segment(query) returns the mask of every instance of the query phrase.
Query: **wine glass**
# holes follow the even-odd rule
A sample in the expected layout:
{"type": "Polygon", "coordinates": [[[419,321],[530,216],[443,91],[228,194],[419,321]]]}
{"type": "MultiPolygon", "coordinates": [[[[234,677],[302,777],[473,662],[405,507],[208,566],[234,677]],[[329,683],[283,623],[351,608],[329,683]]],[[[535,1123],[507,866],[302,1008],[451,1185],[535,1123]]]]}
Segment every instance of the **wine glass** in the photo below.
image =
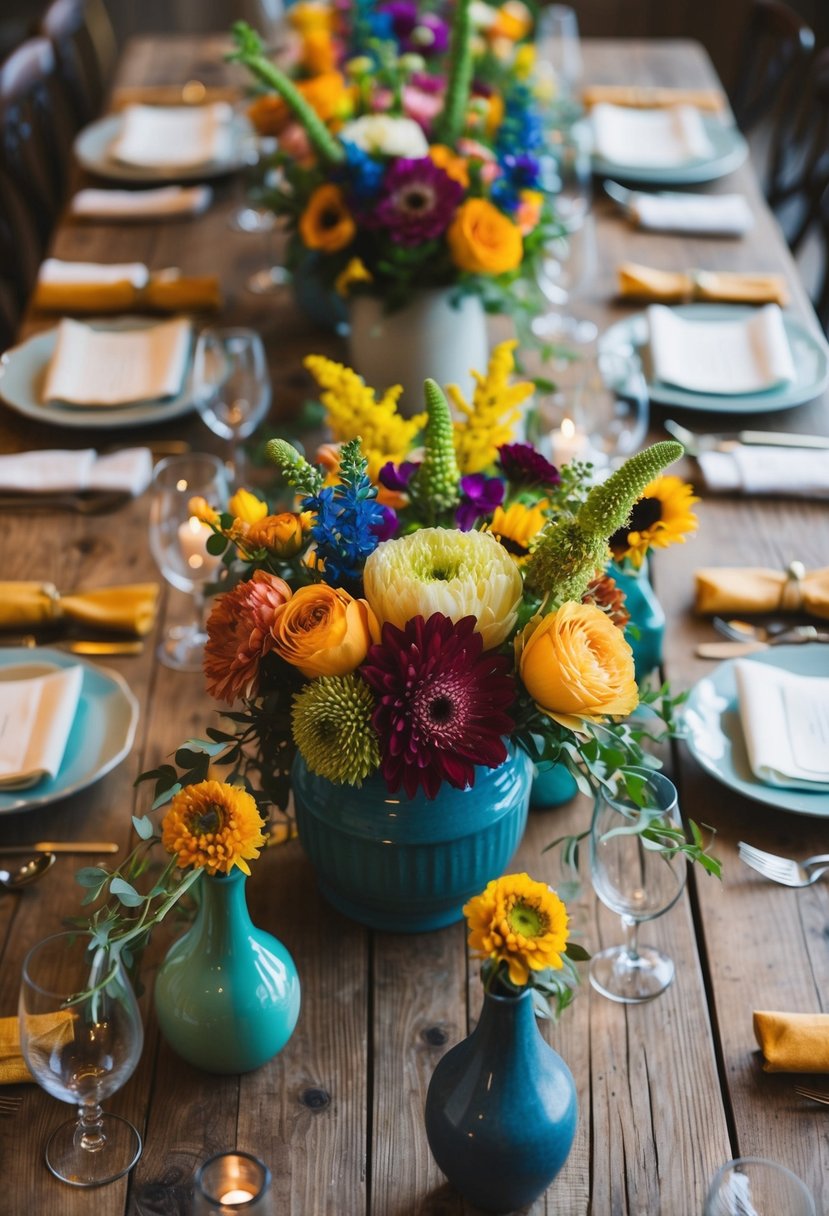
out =
{"type": "Polygon", "coordinates": [[[576,96],[582,76],[583,68],[576,11],[569,6],[554,4],[544,8],[538,18],[535,36],[536,57],[542,78],[547,75],[550,80],[554,97],[568,99],[576,96]]]}
{"type": "Polygon", "coordinates": [[[590,836],[591,875],[595,892],[606,907],[620,914],[626,938],[623,945],[611,947],[594,955],[590,964],[590,980],[595,989],[611,999],[626,1003],[639,1003],[654,998],[667,988],[674,977],[674,963],[668,956],[653,947],[638,944],[638,924],[664,914],[678,899],[685,884],[686,862],[683,852],[670,856],[657,849],[636,830],[645,816],[651,828],[677,827],[678,795],[672,782],[662,774],[644,768],[627,770],[640,780],[644,807],[640,807],[622,787],[616,794],[602,787],[596,798],[590,836]]]}
{"type": "Polygon", "coordinates": [[[761,1158],[745,1157],[726,1162],[717,1172],[713,1179],[705,1201],[704,1216],[816,1216],[816,1208],[813,1196],[800,1178],[778,1163],[761,1158]]]}
{"type": "Polygon", "coordinates": [[[212,506],[223,507],[227,494],[225,470],[219,458],[209,454],[194,453],[165,458],[156,466],[151,486],[149,536],[151,551],[160,571],[168,582],[191,597],[191,619],[183,625],[172,627],[167,631],[158,651],[158,657],[163,664],[178,670],[197,671],[201,669],[206,634],[203,627],[204,587],[215,579],[221,567],[221,558],[207,553],[206,543],[212,533],[210,528],[191,512],[189,503],[192,497],[204,497],[212,506]]]}
{"type": "Polygon", "coordinates": [[[133,1166],[143,1150],[139,1132],[123,1117],[102,1112],[100,1102],[120,1089],[136,1068],[143,1047],[143,1029],[137,1002],[121,963],[98,948],[90,950],[91,935],[73,931],[55,934],[31,948],[24,961],[19,1001],[20,1042],[23,1056],[35,1080],[53,1097],[78,1105],[78,1119],[61,1124],[46,1143],[46,1165],[58,1179],[78,1187],[99,1186],[119,1178],[133,1166]]]}
{"type": "Polygon", "coordinates": [[[199,335],[194,356],[193,371],[195,401],[201,417],[213,433],[228,441],[227,471],[231,485],[237,487],[244,479],[243,463],[244,453],[238,442],[248,437],[267,414],[271,400],[271,387],[263,343],[256,331],[243,328],[206,328],[199,335]]]}
{"type": "Polygon", "coordinates": [[[592,462],[598,466],[616,466],[639,449],[647,433],[649,410],[649,399],[647,385],[639,359],[634,352],[600,351],[585,363],[585,374],[576,391],[576,412],[586,433],[592,462]]]}

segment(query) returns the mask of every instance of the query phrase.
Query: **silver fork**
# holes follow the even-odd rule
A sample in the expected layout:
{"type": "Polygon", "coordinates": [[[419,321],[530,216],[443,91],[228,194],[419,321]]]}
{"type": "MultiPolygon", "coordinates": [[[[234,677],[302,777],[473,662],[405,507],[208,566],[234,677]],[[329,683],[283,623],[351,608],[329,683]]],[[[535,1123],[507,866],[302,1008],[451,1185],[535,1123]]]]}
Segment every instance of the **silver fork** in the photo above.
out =
{"type": "Polygon", "coordinates": [[[15,1114],[19,1111],[22,1101],[21,1096],[0,1096],[0,1115],[10,1115],[15,1114]]]}
{"type": "Polygon", "coordinates": [[[801,1096],[823,1105],[829,1105],[829,1093],[814,1090],[804,1087],[795,1085],[794,1089],[797,1094],[801,1096]]]}
{"type": "Polygon", "coordinates": [[[800,862],[796,860],[763,851],[741,840],[738,845],[740,859],[751,868],[773,881],[786,886],[798,888],[809,886],[818,880],[829,868],[829,854],[816,855],[800,862]]]}

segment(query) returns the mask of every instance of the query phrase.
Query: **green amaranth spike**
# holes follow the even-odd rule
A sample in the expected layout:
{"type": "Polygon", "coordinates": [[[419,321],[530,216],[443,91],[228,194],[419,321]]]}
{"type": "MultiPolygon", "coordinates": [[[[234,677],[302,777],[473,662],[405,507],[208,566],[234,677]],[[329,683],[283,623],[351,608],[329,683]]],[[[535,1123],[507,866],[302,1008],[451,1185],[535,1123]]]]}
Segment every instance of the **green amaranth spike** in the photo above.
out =
{"type": "Polygon", "coordinates": [[[443,111],[438,121],[439,142],[453,148],[463,133],[466,120],[473,70],[473,60],[471,43],[472,21],[470,0],[457,0],[451,35],[451,63],[450,76],[446,92],[443,111]]]}
{"type": "Polygon", "coordinates": [[[260,37],[246,22],[240,21],[233,24],[233,34],[238,48],[226,57],[230,61],[242,63],[269,87],[277,92],[290,108],[307,134],[312,145],[323,159],[333,164],[345,161],[345,152],[340,143],[333,138],[324,124],[287,75],[266,58],[260,37]]]}
{"type": "Polygon", "coordinates": [[[291,444],[282,439],[272,439],[266,444],[265,453],[268,459],[278,468],[289,485],[303,495],[316,495],[323,486],[323,477],[291,444]]]}
{"type": "Polygon", "coordinates": [[[544,528],[539,542],[525,568],[525,586],[536,594],[549,596],[551,608],[565,600],[579,600],[596,571],[607,563],[609,538],[627,523],[634,505],[650,482],[658,476],[664,467],[679,459],[685,449],[676,441],[663,441],[633,456],[603,483],[593,488],[574,519],[550,523],[544,528]]]}
{"type": "Polygon", "coordinates": [[[424,435],[424,459],[413,480],[412,495],[416,502],[428,513],[434,516],[454,508],[460,500],[460,472],[456,461],[452,417],[445,397],[437,382],[428,378],[424,384],[427,419],[424,435]]]}

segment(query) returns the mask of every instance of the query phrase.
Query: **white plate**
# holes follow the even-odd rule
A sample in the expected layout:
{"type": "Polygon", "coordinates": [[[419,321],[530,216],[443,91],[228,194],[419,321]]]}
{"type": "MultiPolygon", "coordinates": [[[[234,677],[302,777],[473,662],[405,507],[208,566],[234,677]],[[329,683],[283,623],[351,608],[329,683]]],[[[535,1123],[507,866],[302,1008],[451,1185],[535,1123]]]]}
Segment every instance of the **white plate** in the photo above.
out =
{"type": "MultiPolygon", "coordinates": [[[[783,312],[783,323],[791,348],[797,376],[792,383],[760,392],[727,395],[699,393],[663,383],[654,379],[648,350],[649,330],[647,314],[643,311],[625,318],[607,329],[599,340],[601,349],[629,354],[633,350],[640,355],[651,401],[690,410],[750,414],[788,409],[814,399],[819,396],[829,383],[829,349],[825,341],[788,313],[783,312]]],[[[730,321],[738,320],[753,311],[749,306],[705,303],[674,306],[672,310],[687,320],[730,321]]]]}
{"type": "MultiPolygon", "coordinates": [[[[740,721],[734,667],[736,660],[731,659],[721,664],[692,688],[684,709],[684,721],[688,731],[686,741],[690,751],[703,768],[723,784],[749,798],[790,812],[829,818],[829,792],[779,788],[760,782],[750,768],[740,721]]],[[[805,644],[774,647],[749,656],[750,660],[802,675],[829,676],[829,644],[805,644]]]]}
{"type": "Polygon", "coordinates": [[[0,814],[31,810],[69,796],[89,786],[111,770],[127,755],[133,743],[139,710],[138,702],[120,675],[108,669],[99,667],[56,649],[40,649],[10,648],[0,650],[0,680],[14,678],[24,674],[35,675],[59,667],[82,666],[83,678],[78,708],[69,736],[62,764],[55,778],[47,778],[27,790],[0,791],[0,814]]]}
{"type": "Polygon", "coordinates": [[[702,120],[713,150],[709,157],[693,159],[679,165],[663,166],[622,164],[594,153],[592,160],[593,173],[605,177],[645,184],[668,186],[688,185],[711,181],[727,175],[740,166],[748,157],[748,146],[743,136],[735,126],[723,123],[717,116],[703,114],[702,120]]]}
{"type": "Polygon", "coordinates": [[[112,180],[136,184],[200,181],[217,177],[236,171],[246,163],[248,143],[251,137],[251,128],[246,119],[236,114],[231,121],[232,151],[228,157],[195,165],[154,167],[132,166],[114,159],[108,151],[120,132],[123,121],[122,114],[106,115],[86,127],[77,136],[74,143],[75,155],[81,166],[89,172],[112,180]]]}
{"type": "MultiPolygon", "coordinates": [[[[166,421],[180,416],[195,408],[188,367],[181,392],[175,398],[139,403],[133,405],[81,408],[53,402],[45,403],[40,399],[47,367],[55,348],[57,327],[37,334],[5,352],[0,359],[0,395],[10,407],[33,420],[73,428],[119,429],[166,421]]],[[[145,318],[121,318],[114,320],[93,320],[88,323],[98,328],[124,329],[145,326],[154,323],[145,318]]]]}

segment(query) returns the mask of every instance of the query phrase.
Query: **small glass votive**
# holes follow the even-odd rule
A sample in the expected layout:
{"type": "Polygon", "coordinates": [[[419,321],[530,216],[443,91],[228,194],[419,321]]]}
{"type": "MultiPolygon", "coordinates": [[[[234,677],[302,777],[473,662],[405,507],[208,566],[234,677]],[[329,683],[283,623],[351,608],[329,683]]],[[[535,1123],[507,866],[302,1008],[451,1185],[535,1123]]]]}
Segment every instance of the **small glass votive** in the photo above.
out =
{"type": "Polygon", "coordinates": [[[238,1151],[227,1151],[216,1154],[204,1162],[195,1173],[192,1212],[194,1216],[272,1216],[271,1172],[265,1164],[249,1153],[238,1151]]]}

